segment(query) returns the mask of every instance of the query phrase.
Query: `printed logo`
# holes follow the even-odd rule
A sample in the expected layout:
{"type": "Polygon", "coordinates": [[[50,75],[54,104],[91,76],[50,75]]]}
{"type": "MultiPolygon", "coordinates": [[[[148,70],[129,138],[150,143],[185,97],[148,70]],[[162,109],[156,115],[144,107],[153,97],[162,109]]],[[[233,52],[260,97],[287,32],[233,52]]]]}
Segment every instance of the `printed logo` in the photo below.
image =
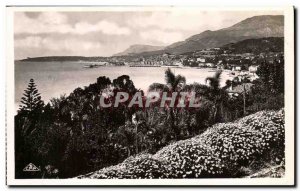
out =
{"type": "Polygon", "coordinates": [[[28,172],[33,171],[40,171],[40,169],[33,164],[31,163],[30,163],[22,170],[25,171],[30,171],[28,172]]]}

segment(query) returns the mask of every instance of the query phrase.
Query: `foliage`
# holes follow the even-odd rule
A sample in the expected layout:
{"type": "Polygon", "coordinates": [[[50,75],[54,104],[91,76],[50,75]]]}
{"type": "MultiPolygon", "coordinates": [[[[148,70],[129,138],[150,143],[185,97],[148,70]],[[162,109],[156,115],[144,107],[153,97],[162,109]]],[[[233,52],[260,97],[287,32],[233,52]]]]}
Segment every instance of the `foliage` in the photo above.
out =
{"type": "Polygon", "coordinates": [[[237,177],[241,176],[237,172],[246,167],[250,168],[253,161],[264,159],[264,163],[269,162],[268,154],[273,158],[277,158],[276,163],[284,163],[284,110],[278,111],[262,111],[243,118],[232,123],[225,123],[214,125],[202,134],[187,140],[177,142],[163,148],[154,155],[139,155],[135,157],[131,157],[118,165],[106,168],[96,172],[81,176],[78,178],[176,178],[223,177],[237,177]]]}
{"type": "Polygon", "coordinates": [[[223,114],[224,107],[229,99],[228,100],[228,95],[225,89],[220,87],[220,80],[222,71],[217,71],[213,77],[210,77],[206,78],[206,82],[210,83],[209,84],[210,90],[208,98],[213,102],[213,107],[212,109],[214,113],[213,116],[213,121],[216,122],[223,122],[224,120],[222,116],[224,116],[224,112],[223,114]]]}
{"type": "Polygon", "coordinates": [[[283,52],[284,50],[284,38],[282,37],[267,37],[269,38],[249,39],[248,39],[234,43],[228,44],[223,46],[222,49],[226,50],[231,53],[239,54],[244,53],[252,53],[256,54],[274,52],[283,52]]]}
{"type": "Polygon", "coordinates": [[[281,58],[268,63],[264,61],[258,68],[257,74],[260,78],[254,82],[254,87],[253,85],[249,94],[248,100],[249,102],[248,107],[248,111],[253,112],[265,109],[279,109],[284,107],[284,60],[285,59],[281,58]]]}
{"type": "MultiPolygon", "coordinates": [[[[261,152],[244,149],[245,143],[261,149],[261,145],[252,142],[258,139],[265,139],[269,141],[266,137],[271,135],[263,134],[262,130],[253,129],[244,121],[217,125],[204,131],[209,127],[218,122],[228,122],[243,116],[243,96],[229,97],[226,88],[220,88],[220,73],[209,79],[210,85],[204,85],[197,83],[187,85],[185,77],[174,74],[169,68],[165,73],[165,84],[154,83],[148,89],[152,91],[177,92],[194,92],[197,100],[200,104],[200,108],[182,108],[160,107],[154,103],[148,108],[127,107],[127,102],[120,103],[118,107],[101,108],[99,104],[100,97],[105,95],[105,102],[114,102],[117,92],[127,92],[131,98],[138,91],[129,76],[123,75],[113,80],[101,75],[96,82],[84,87],[77,88],[68,95],[63,95],[58,98],[53,98],[48,105],[44,105],[32,79],[25,93],[24,106],[15,117],[16,178],[62,178],[73,177],[103,168],[103,176],[123,178],[134,177],[152,178],[181,177],[213,177],[245,174],[239,167],[246,164],[250,158],[255,158],[261,152]],[[34,177],[25,174],[22,170],[29,162],[41,167],[42,172],[34,177]],[[132,120],[132,115],[136,116],[136,124],[132,120]],[[123,160],[127,161],[114,167],[123,160]],[[200,136],[190,139],[189,138],[200,134],[200,136]],[[229,167],[237,171],[231,172],[229,167]],[[237,137],[242,139],[236,142],[237,137]],[[228,149],[226,145],[231,145],[228,149]],[[128,162],[132,160],[136,162],[128,162]]],[[[246,96],[246,104],[248,110],[256,111],[264,109],[280,109],[283,105],[282,86],[273,84],[280,81],[280,65],[274,65],[276,69],[261,68],[261,80],[255,82],[251,91],[246,96]],[[275,93],[271,95],[266,86],[271,86],[275,93]]],[[[268,134],[269,123],[266,118],[265,123],[268,134]]],[[[266,144],[271,142],[260,141],[266,144]]]]}
{"type": "Polygon", "coordinates": [[[274,94],[279,93],[283,93],[284,91],[284,63],[283,58],[281,58],[279,59],[274,61],[270,63],[264,62],[258,67],[257,75],[258,75],[265,86],[265,88],[269,90],[270,92],[274,94]]]}
{"type": "Polygon", "coordinates": [[[39,93],[35,83],[33,79],[30,79],[30,81],[26,90],[23,91],[26,93],[22,94],[25,96],[21,98],[21,101],[22,105],[20,106],[20,110],[22,111],[26,111],[30,112],[36,109],[42,108],[44,104],[42,100],[41,99],[40,93],[39,93]]]}

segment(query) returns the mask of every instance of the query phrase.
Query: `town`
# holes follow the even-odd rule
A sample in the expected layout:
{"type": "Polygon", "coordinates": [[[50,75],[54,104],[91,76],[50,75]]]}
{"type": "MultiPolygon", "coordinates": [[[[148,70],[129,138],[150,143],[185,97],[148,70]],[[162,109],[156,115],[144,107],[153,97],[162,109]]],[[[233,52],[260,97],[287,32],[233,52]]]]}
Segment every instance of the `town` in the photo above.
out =
{"type": "Polygon", "coordinates": [[[178,55],[169,53],[164,53],[159,55],[125,56],[112,57],[108,58],[99,65],[104,66],[115,66],[142,67],[164,67],[187,68],[192,68],[201,69],[205,68],[215,70],[230,71],[230,76],[236,81],[240,81],[246,77],[252,82],[254,80],[258,78],[256,73],[259,66],[262,62],[272,63],[276,60],[283,63],[283,57],[284,53],[282,51],[274,52],[248,53],[235,53],[234,49],[226,48],[210,48],[206,49],[197,51],[178,55]]]}

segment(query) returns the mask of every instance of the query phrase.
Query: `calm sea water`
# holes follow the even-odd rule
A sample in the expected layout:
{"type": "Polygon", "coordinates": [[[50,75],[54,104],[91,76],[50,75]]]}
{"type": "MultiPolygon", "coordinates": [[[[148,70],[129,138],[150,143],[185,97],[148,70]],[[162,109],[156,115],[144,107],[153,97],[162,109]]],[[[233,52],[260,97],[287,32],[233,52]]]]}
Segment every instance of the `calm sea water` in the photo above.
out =
{"type": "MultiPolygon", "coordinates": [[[[147,92],[149,85],[155,82],[164,83],[164,73],[167,68],[161,67],[129,67],[125,66],[89,68],[83,68],[84,63],[76,62],[23,62],[15,61],[15,104],[17,109],[20,103],[20,100],[24,91],[27,87],[29,80],[33,78],[41,95],[43,100],[47,102],[54,97],[58,97],[62,94],[68,94],[78,87],[83,87],[96,82],[96,79],[101,76],[107,76],[112,80],[122,75],[129,75],[133,81],[135,86],[147,92]]],[[[215,72],[213,69],[180,68],[171,68],[176,75],[179,74],[185,76],[188,84],[195,82],[201,83],[205,83],[205,79],[210,76],[213,76],[215,72]]],[[[228,72],[223,72],[221,78],[223,86],[228,78],[229,80],[228,72]]]]}

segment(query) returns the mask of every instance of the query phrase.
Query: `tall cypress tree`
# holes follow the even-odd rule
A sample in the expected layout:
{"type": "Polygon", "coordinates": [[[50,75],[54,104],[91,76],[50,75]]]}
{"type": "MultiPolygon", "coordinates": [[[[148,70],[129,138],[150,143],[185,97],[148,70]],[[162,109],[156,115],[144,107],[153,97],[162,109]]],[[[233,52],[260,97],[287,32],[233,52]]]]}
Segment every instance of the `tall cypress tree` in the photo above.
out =
{"type": "Polygon", "coordinates": [[[44,104],[44,103],[41,99],[40,93],[39,93],[35,83],[33,79],[30,79],[30,81],[26,90],[24,90],[23,96],[21,99],[22,106],[21,104],[20,106],[20,110],[23,111],[29,111],[29,112],[42,107],[44,104]]]}

